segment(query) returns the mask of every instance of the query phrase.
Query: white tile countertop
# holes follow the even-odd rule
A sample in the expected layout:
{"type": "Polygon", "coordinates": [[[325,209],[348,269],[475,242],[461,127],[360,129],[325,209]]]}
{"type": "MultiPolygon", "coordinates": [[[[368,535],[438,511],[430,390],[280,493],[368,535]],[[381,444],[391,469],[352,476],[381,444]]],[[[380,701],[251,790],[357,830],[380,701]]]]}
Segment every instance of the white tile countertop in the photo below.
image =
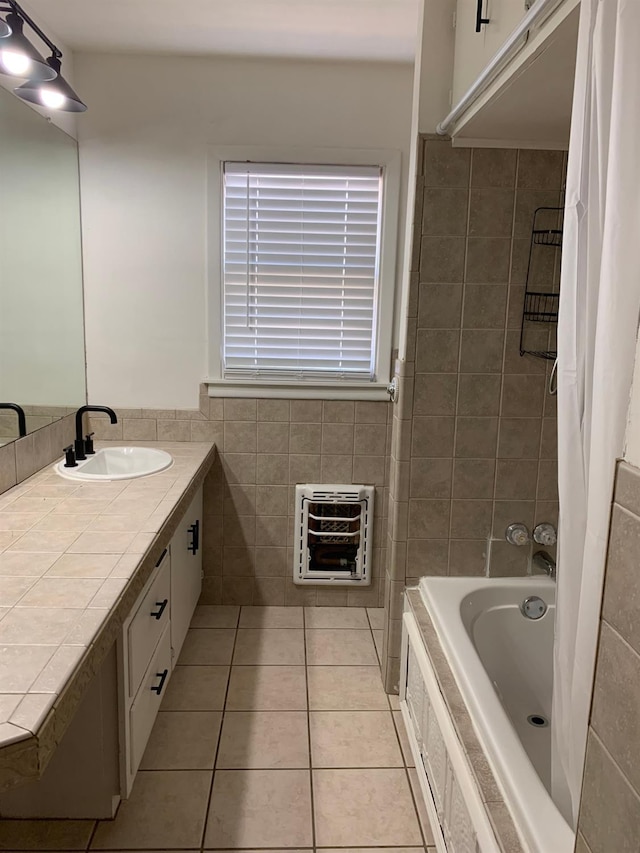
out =
{"type": "MultiPolygon", "coordinates": [[[[209,442],[135,442],[140,446],[155,447],[169,452],[175,461],[171,469],[139,479],[99,482],[75,481],[63,478],[49,466],[0,496],[0,791],[40,776],[71,718],[86,687],[116,637],[118,631],[215,458],[215,446],[209,442]]],[[[97,442],[96,448],[123,445],[127,442],[97,442]]]]}

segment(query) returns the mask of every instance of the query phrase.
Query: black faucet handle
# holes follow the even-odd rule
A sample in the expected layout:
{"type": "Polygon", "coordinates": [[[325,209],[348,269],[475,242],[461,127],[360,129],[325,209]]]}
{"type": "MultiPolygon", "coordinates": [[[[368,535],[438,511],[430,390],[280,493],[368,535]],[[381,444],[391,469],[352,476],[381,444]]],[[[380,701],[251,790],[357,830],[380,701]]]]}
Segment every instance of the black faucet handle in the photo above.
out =
{"type": "Polygon", "coordinates": [[[84,445],[84,451],[86,455],[93,455],[95,452],[92,438],[95,432],[91,432],[85,436],[84,445]]]}
{"type": "Polygon", "coordinates": [[[74,467],[78,467],[75,457],[74,446],[70,445],[62,449],[65,454],[65,463],[64,467],[69,468],[74,467]]]}
{"type": "Polygon", "coordinates": [[[86,458],[84,447],[84,439],[81,437],[75,439],[74,444],[75,452],[75,456],[78,461],[84,461],[86,458]]]}

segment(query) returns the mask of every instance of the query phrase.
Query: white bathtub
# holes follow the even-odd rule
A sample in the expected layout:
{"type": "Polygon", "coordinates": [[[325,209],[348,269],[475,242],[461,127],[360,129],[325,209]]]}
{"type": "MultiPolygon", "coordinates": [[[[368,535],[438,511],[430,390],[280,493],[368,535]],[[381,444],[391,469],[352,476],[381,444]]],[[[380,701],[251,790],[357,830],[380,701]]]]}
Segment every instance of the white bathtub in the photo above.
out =
{"type": "Polygon", "coordinates": [[[533,715],[551,719],[555,591],[555,583],[546,578],[489,579],[481,578],[421,578],[420,584],[421,595],[428,609],[503,795],[523,838],[532,853],[573,853],[574,833],[551,797],[551,725],[537,729],[526,719],[533,715]],[[535,621],[525,617],[519,608],[528,596],[539,596],[549,606],[546,615],[535,621]]]}

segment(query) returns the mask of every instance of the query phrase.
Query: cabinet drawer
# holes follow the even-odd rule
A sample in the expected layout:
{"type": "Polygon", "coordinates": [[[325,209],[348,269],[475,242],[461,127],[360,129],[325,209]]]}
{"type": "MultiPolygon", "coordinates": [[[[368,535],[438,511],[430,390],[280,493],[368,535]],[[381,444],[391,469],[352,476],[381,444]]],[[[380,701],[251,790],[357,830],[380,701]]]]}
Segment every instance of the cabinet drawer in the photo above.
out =
{"type": "Polygon", "coordinates": [[[162,558],[156,575],[135,614],[128,628],[128,641],[129,695],[134,696],[139,686],[159,639],[169,622],[170,612],[170,591],[171,585],[169,552],[167,550],[162,558]]]}
{"type": "Polygon", "coordinates": [[[171,649],[169,625],[167,623],[148,668],[144,675],[139,689],[130,710],[130,753],[131,772],[135,774],[140,763],[169,679],[171,671],[171,649]]]}

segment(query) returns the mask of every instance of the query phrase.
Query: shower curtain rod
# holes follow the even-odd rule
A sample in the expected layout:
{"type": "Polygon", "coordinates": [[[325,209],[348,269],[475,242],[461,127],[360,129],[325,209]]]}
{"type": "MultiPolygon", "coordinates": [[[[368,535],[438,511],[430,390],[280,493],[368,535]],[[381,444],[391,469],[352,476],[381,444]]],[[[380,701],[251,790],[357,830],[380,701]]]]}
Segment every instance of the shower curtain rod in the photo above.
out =
{"type": "Polygon", "coordinates": [[[449,130],[490,85],[495,79],[506,63],[523,47],[527,39],[529,30],[566,1],[564,0],[537,0],[473,84],[447,116],[437,125],[436,132],[440,135],[446,135],[449,130]],[[525,41],[521,46],[517,43],[524,37],[525,41]]]}

